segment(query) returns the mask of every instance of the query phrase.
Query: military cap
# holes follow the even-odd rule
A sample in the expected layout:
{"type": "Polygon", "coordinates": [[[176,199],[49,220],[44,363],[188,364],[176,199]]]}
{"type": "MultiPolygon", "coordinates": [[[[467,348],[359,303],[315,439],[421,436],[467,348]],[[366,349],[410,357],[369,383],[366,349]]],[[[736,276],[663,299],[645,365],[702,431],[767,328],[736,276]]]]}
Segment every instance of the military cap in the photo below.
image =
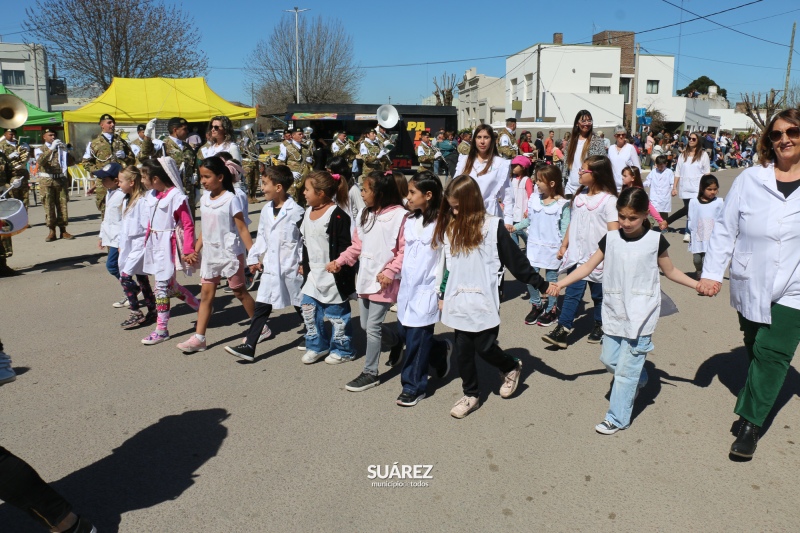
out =
{"type": "Polygon", "coordinates": [[[99,123],[104,122],[102,121],[109,120],[115,122],[115,121],[114,117],[109,114],[104,114],[100,116],[99,123]]]}
{"type": "Polygon", "coordinates": [[[121,165],[117,163],[110,163],[107,164],[99,170],[93,171],[92,174],[96,177],[100,179],[107,178],[116,178],[122,169],[121,165]]]}
{"type": "Polygon", "coordinates": [[[167,129],[171,132],[175,128],[189,124],[184,118],[178,117],[174,117],[168,120],[167,129]]]}
{"type": "Polygon", "coordinates": [[[144,131],[146,130],[146,125],[144,124],[139,124],[137,127],[137,132],[144,131]]]}
{"type": "Polygon", "coordinates": [[[507,117],[506,122],[516,123],[517,121],[517,119],[512,117],[513,118],[508,118],[507,117]]]}
{"type": "Polygon", "coordinates": [[[425,136],[430,136],[430,132],[426,130],[423,130],[420,135],[424,137],[425,136]]]}
{"type": "Polygon", "coordinates": [[[287,130],[286,129],[286,133],[293,134],[297,132],[302,132],[302,129],[298,127],[299,128],[291,128],[287,130]]]}
{"type": "Polygon", "coordinates": [[[45,128],[42,132],[43,136],[45,134],[51,133],[56,134],[56,132],[54,129],[50,128],[45,128]]]}

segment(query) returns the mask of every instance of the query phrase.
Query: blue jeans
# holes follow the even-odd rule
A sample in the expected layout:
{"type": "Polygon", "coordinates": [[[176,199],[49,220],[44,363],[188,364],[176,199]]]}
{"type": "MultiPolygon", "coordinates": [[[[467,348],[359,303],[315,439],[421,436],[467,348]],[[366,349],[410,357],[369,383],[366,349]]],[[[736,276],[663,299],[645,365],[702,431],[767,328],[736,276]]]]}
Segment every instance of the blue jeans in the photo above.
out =
{"type": "Polygon", "coordinates": [[[516,229],[510,233],[512,239],[518,246],[521,241],[527,243],[527,231],[524,229],[516,229]]]}
{"type": "Polygon", "coordinates": [[[113,276],[119,280],[120,276],[118,262],[119,255],[118,248],[109,246],[108,251],[106,266],[108,272],[113,276]]]}
{"type": "MultiPolygon", "coordinates": [[[[558,321],[560,325],[568,329],[572,328],[579,304],[582,299],[587,283],[589,285],[592,299],[594,304],[594,319],[596,323],[602,323],[602,283],[598,283],[584,280],[580,280],[567,287],[558,321]]],[[[576,267],[571,267],[567,272],[572,272],[576,267]]]]}
{"type": "Polygon", "coordinates": [[[614,374],[614,379],[611,392],[609,409],[605,418],[616,426],[622,428],[627,428],[630,424],[630,420],[633,407],[634,398],[638,390],[645,386],[648,380],[648,376],[644,368],[645,359],[648,352],[654,349],[650,335],[641,336],[636,339],[627,339],[620,337],[608,335],[604,335],[602,342],[601,362],[605,365],[608,371],[614,374]]]}
{"type": "Polygon", "coordinates": [[[345,359],[354,359],[355,353],[352,344],[352,330],[350,300],[337,304],[323,304],[309,296],[304,294],[301,301],[301,309],[304,322],[307,330],[305,336],[307,349],[319,353],[330,351],[330,353],[336,354],[345,359]],[[324,317],[328,318],[332,326],[332,336],[328,335],[324,325],[324,317]]]}
{"type": "Polygon", "coordinates": [[[445,342],[433,338],[435,324],[419,327],[405,327],[398,320],[396,331],[397,341],[405,344],[406,355],[401,374],[401,382],[403,391],[414,395],[426,392],[428,380],[428,370],[431,359],[441,359],[446,357],[447,346],[445,342]]]}
{"type": "MultiPolygon", "coordinates": [[[[528,289],[530,296],[530,303],[537,306],[541,304],[541,299],[539,291],[531,285],[528,285],[528,289]]],[[[545,269],[545,280],[552,283],[558,281],[558,270],[545,269]]],[[[548,303],[545,312],[550,311],[557,303],[557,297],[548,296],[548,303]]]]}

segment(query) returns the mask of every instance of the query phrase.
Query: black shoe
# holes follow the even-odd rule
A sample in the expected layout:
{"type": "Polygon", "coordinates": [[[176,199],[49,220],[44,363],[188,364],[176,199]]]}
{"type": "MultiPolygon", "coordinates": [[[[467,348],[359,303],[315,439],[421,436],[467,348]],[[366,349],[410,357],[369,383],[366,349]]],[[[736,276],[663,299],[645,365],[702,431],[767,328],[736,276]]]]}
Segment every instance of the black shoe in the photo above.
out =
{"type": "Polygon", "coordinates": [[[526,325],[531,325],[535,324],[538,318],[544,310],[543,304],[535,305],[535,304],[531,306],[531,311],[527,315],[524,320],[526,325]]]}
{"type": "Polygon", "coordinates": [[[557,321],[558,315],[558,308],[554,305],[550,311],[544,312],[539,316],[537,321],[537,325],[544,327],[548,327],[557,321]]]}
{"type": "Polygon", "coordinates": [[[568,345],[567,340],[568,335],[572,332],[572,329],[565,328],[563,325],[558,324],[552,332],[542,337],[542,340],[548,343],[556,346],[562,349],[566,349],[568,345]]]}
{"type": "Polygon", "coordinates": [[[443,379],[450,371],[453,351],[453,343],[449,340],[445,340],[446,346],[446,353],[444,358],[434,363],[432,359],[430,366],[435,372],[436,377],[439,379],[443,379]]]}
{"type": "Polygon", "coordinates": [[[386,366],[393,367],[397,365],[402,362],[403,356],[403,350],[404,346],[402,342],[399,342],[391,348],[389,357],[386,363],[385,362],[386,366]]]}
{"type": "Polygon", "coordinates": [[[357,378],[346,384],[346,390],[354,392],[360,392],[379,385],[380,383],[378,376],[369,374],[362,372],[357,378]]]}
{"type": "Polygon", "coordinates": [[[96,527],[92,525],[89,521],[79,515],[75,524],[71,527],[64,531],[67,533],[97,533],[96,527]]]}
{"type": "Polygon", "coordinates": [[[745,419],[741,418],[741,422],[736,439],[730,449],[730,454],[734,456],[751,459],[756,450],[760,427],[756,426],[745,419]]]}
{"type": "Polygon", "coordinates": [[[397,399],[396,404],[400,406],[409,407],[416,405],[417,403],[425,397],[425,393],[413,394],[403,391],[397,399]]]}
{"type": "Polygon", "coordinates": [[[245,270],[246,286],[247,290],[249,291],[253,289],[260,278],[261,272],[257,270],[254,274],[250,274],[248,269],[245,270]]]}
{"type": "Polygon", "coordinates": [[[298,350],[302,351],[306,351],[306,341],[305,336],[301,336],[303,337],[300,337],[300,341],[297,347],[298,350]]]}
{"type": "Polygon", "coordinates": [[[0,265],[0,277],[12,277],[21,275],[20,273],[14,270],[6,265],[2,265],[1,267],[0,265]]]}
{"type": "Polygon", "coordinates": [[[530,295],[529,291],[525,291],[521,296],[520,298],[524,300],[528,300],[530,299],[530,295]]]}
{"type": "Polygon", "coordinates": [[[587,343],[600,343],[603,337],[603,333],[602,324],[596,322],[594,327],[587,339],[587,343]]]}
{"type": "Polygon", "coordinates": [[[254,361],[255,349],[251,347],[247,344],[241,344],[233,347],[225,346],[225,351],[235,356],[240,358],[251,362],[254,361]]]}

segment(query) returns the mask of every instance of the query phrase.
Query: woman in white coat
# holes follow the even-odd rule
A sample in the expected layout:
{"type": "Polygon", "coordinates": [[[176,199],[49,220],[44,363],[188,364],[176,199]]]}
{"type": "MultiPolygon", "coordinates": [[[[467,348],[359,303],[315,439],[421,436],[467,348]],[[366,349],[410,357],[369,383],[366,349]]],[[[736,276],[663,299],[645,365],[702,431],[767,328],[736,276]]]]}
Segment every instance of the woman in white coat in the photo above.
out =
{"type": "Polygon", "coordinates": [[[641,170],[641,166],[640,159],[633,144],[627,142],[627,130],[621,126],[617,126],[614,131],[615,143],[609,147],[607,154],[613,168],[615,184],[619,193],[622,189],[623,180],[622,173],[626,167],[636,166],[641,170]]]}
{"type": "Polygon", "coordinates": [[[785,379],[792,359],[800,341],[800,111],[792,108],[776,114],[762,133],[758,149],[761,165],[747,169],[736,178],[727,196],[721,220],[716,223],[708,247],[699,289],[706,295],[713,295],[719,292],[726,268],[730,265],[730,282],[731,304],[737,311],[750,363],[746,382],[739,394],[734,411],[741,417],[739,431],[729,452],[734,456],[749,458],[754,454],[761,428],[771,411],[785,379]]]}
{"type": "Polygon", "coordinates": [[[233,139],[234,135],[233,125],[227,116],[216,116],[212,118],[209,127],[209,131],[211,139],[210,145],[202,147],[201,151],[204,158],[210,157],[221,152],[228,152],[237,162],[242,163],[242,157],[239,148],[233,139]]]}
{"type": "MultiPolygon", "coordinates": [[[[688,215],[688,206],[691,199],[698,197],[700,178],[710,172],[710,161],[702,146],[700,134],[696,132],[692,132],[689,137],[688,144],[685,150],[679,157],[676,165],[672,196],[679,195],[685,205],[667,218],[667,222],[670,226],[676,220],[688,215]]],[[[687,227],[684,242],[690,242],[690,235],[687,227]]]]}

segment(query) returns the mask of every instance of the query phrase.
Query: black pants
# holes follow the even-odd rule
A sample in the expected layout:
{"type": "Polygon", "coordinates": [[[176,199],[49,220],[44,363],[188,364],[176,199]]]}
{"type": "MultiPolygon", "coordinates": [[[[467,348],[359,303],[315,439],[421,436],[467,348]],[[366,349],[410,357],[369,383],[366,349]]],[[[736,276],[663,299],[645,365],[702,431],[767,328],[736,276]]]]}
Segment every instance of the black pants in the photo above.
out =
{"type": "Polygon", "coordinates": [[[41,479],[37,472],[28,464],[4,448],[0,445],[0,499],[26,512],[36,520],[51,530],[66,518],[72,510],[71,505],[60,495],[41,479]]]}
{"type": "MultiPolygon", "coordinates": [[[[246,343],[255,349],[258,339],[264,326],[267,322],[273,308],[271,304],[256,302],[255,311],[251,320],[251,324],[248,330],[246,343]]],[[[300,317],[302,318],[302,309],[298,306],[294,306],[294,308],[300,317]]]]}
{"type": "Polygon", "coordinates": [[[478,332],[471,332],[455,330],[455,348],[464,395],[478,397],[480,392],[475,357],[476,353],[489,364],[496,367],[502,372],[506,373],[517,367],[515,359],[503,351],[495,344],[499,331],[499,326],[478,332]]]}
{"type": "Polygon", "coordinates": [[[680,209],[671,215],[665,220],[671,225],[674,221],[678,220],[683,217],[688,215],[688,208],[690,200],[688,199],[683,199],[684,207],[680,209]]]}

